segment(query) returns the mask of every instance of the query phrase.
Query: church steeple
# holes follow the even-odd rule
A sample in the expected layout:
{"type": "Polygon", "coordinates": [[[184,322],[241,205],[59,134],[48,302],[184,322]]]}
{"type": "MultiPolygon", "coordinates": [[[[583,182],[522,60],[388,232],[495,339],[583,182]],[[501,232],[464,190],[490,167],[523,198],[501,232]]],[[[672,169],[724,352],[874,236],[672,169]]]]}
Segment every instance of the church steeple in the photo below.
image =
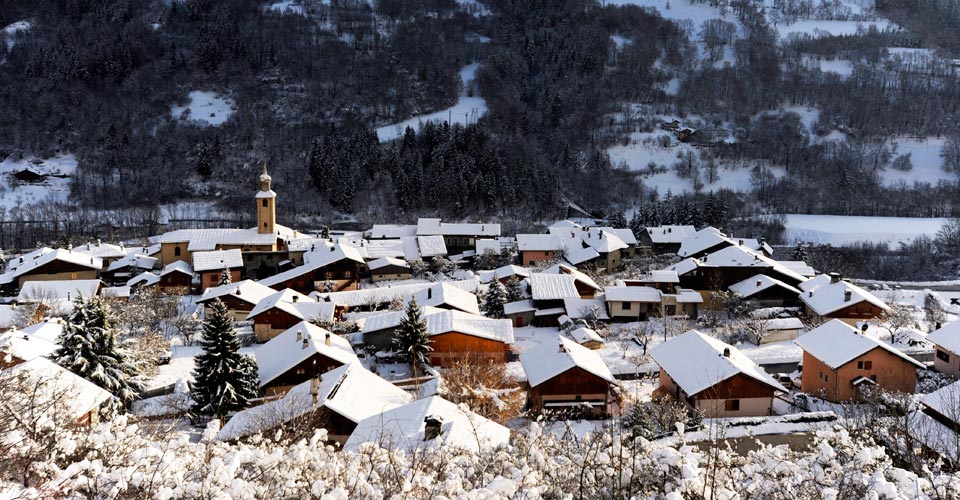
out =
{"type": "Polygon", "coordinates": [[[272,179],[267,170],[266,162],[264,162],[263,171],[259,178],[260,184],[260,190],[255,197],[257,201],[257,225],[259,234],[274,234],[276,230],[276,215],[275,210],[276,194],[271,188],[272,179]]]}

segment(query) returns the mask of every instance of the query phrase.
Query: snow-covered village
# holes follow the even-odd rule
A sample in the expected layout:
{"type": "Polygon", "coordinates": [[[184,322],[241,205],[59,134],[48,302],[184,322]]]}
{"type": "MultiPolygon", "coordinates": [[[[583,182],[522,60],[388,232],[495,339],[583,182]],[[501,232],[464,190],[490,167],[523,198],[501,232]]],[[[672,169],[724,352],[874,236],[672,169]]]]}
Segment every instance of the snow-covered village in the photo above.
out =
{"type": "Polygon", "coordinates": [[[960,0],[37,0],[0,0],[0,499],[375,499],[960,500],[960,0]]]}

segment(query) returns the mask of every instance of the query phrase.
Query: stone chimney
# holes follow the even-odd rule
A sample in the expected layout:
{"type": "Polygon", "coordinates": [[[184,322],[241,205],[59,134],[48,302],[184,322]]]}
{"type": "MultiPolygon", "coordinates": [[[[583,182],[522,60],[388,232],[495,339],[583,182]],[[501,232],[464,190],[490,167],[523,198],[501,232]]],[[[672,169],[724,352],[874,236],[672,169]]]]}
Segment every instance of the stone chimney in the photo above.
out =
{"type": "Polygon", "coordinates": [[[833,272],[829,274],[829,275],[831,279],[831,284],[834,284],[840,282],[843,278],[842,274],[834,272],[833,272]]]}
{"type": "Polygon", "coordinates": [[[429,441],[435,439],[441,435],[443,420],[441,416],[437,415],[429,415],[424,418],[424,441],[429,441]]]}
{"type": "Polygon", "coordinates": [[[728,358],[731,356],[731,351],[729,347],[725,347],[723,351],[723,357],[728,358]]]}

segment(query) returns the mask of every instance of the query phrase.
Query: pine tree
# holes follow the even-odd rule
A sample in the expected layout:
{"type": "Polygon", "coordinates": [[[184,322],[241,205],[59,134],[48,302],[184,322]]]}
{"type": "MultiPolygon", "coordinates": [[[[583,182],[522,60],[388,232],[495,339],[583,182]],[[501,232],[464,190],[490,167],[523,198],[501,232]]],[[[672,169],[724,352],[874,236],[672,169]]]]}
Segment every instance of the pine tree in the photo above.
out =
{"type": "Polygon", "coordinates": [[[519,301],[524,299],[524,295],[522,291],[520,283],[515,275],[509,279],[505,289],[506,295],[506,303],[519,301]]]}
{"type": "Polygon", "coordinates": [[[117,344],[116,320],[108,306],[98,297],[86,299],[80,295],[74,301],[74,309],[64,327],[60,345],[51,357],[54,362],[110,392],[124,405],[136,399],[143,388],[135,365],[129,352],[117,344]]]}
{"type": "Polygon", "coordinates": [[[226,305],[218,299],[211,304],[212,313],[204,322],[200,345],[203,350],[195,359],[195,368],[193,374],[195,381],[191,391],[191,396],[194,401],[194,413],[221,419],[230,412],[244,408],[250,400],[258,396],[258,372],[256,362],[250,357],[239,352],[240,344],[226,305]]]}
{"type": "Polygon", "coordinates": [[[232,277],[229,269],[224,269],[221,273],[220,280],[219,278],[218,286],[227,285],[232,283],[232,277]]]}
{"type": "Polygon", "coordinates": [[[795,246],[792,258],[796,261],[806,261],[808,257],[806,249],[802,241],[797,240],[795,246]]]}
{"type": "Polygon", "coordinates": [[[611,227],[616,228],[624,228],[628,227],[627,221],[625,215],[623,211],[617,211],[611,215],[608,221],[611,227]]]}
{"type": "Polygon", "coordinates": [[[428,335],[426,323],[421,310],[415,299],[411,298],[407,307],[406,316],[402,319],[395,339],[395,343],[400,351],[408,354],[413,367],[414,376],[418,375],[420,366],[429,363],[429,353],[434,349],[429,345],[433,342],[428,335]]]}
{"type": "Polygon", "coordinates": [[[493,318],[499,318],[503,316],[504,312],[503,306],[507,299],[506,289],[498,279],[493,279],[484,297],[483,306],[483,311],[486,316],[493,318]]]}

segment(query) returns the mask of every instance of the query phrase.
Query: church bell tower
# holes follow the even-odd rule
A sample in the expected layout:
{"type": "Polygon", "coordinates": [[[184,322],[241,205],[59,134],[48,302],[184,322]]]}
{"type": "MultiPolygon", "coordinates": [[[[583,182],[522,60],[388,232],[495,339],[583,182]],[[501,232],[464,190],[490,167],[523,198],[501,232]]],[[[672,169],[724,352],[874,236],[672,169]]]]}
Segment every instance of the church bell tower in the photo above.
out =
{"type": "Polygon", "coordinates": [[[256,196],[257,206],[257,225],[259,234],[275,234],[276,230],[276,194],[271,188],[272,179],[267,171],[266,162],[263,166],[263,171],[259,178],[260,184],[260,189],[256,196]]]}

